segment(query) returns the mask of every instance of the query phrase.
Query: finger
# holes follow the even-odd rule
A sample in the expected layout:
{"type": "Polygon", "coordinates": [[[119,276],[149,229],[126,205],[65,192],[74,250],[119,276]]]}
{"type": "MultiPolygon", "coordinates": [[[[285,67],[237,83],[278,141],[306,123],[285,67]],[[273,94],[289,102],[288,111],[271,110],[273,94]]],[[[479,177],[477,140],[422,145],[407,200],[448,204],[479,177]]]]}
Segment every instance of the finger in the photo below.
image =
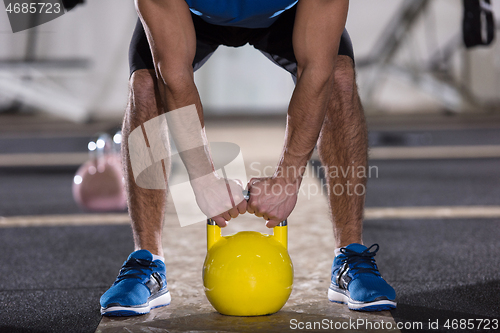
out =
{"type": "Polygon", "coordinates": [[[255,209],[256,211],[254,201],[251,197],[247,203],[246,210],[251,214],[255,214],[255,209]]]}
{"type": "Polygon", "coordinates": [[[281,223],[281,221],[273,220],[268,220],[265,225],[266,225],[266,227],[270,228],[274,228],[276,226],[280,223],[281,223]]]}
{"type": "Polygon", "coordinates": [[[231,217],[229,213],[227,212],[222,213],[221,215],[227,222],[231,220],[231,217]]]}
{"type": "Polygon", "coordinates": [[[247,186],[250,191],[251,187],[261,181],[261,178],[251,178],[248,183],[247,186]]]}
{"type": "Polygon", "coordinates": [[[216,223],[219,227],[223,228],[227,226],[227,223],[225,219],[220,216],[215,216],[217,217],[213,217],[212,220],[216,222],[216,223]]]}
{"type": "Polygon", "coordinates": [[[246,200],[244,200],[240,202],[237,206],[238,207],[236,207],[240,215],[241,214],[245,214],[243,213],[247,212],[247,207],[248,205],[246,200]]]}
{"type": "Polygon", "coordinates": [[[252,187],[250,186],[254,183],[252,182],[258,178],[251,178],[248,182],[247,186],[252,187]]]}
{"type": "Polygon", "coordinates": [[[230,218],[234,218],[238,217],[239,213],[238,209],[236,207],[231,209],[228,212],[228,214],[232,217],[230,218]]]}

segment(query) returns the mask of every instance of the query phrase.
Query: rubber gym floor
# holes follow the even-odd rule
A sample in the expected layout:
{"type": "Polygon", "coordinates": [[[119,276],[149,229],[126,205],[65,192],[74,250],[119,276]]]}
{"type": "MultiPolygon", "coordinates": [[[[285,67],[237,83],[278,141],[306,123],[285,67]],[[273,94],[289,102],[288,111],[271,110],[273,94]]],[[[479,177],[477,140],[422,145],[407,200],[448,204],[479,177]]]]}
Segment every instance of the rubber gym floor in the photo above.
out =
{"type": "MultiPolygon", "coordinates": [[[[317,162],[311,162],[297,206],[289,219],[289,250],[294,266],[294,290],[285,307],[276,314],[260,317],[229,317],[218,314],[206,300],[203,290],[201,271],[206,250],[205,227],[203,223],[181,229],[170,204],[164,227],[164,242],[168,283],[172,296],[172,305],[153,310],[147,315],[130,318],[100,318],[99,297],[113,282],[124,260],[133,249],[131,232],[126,211],[101,214],[83,212],[74,202],[71,193],[71,183],[79,163],[84,160],[89,137],[96,132],[107,130],[119,124],[111,122],[77,125],[38,116],[17,116],[1,115],[0,120],[0,332],[272,332],[301,331],[290,323],[331,322],[333,326],[348,323],[347,331],[355,331],[351,323],[360,323],[356,331],[446,332],[495,331],[500,314],[500,116],[484,115],[369,117],[370,141],[370,165],[376,170],[368,180],[364,229],[364,243],[381,245],[376,259],[383,276],[397,290],[397,310],[374,313],[351,312],[343,305],[330,303],[327,298],[334,245],[325,194],[314,192],[319,183],[317,162]]],[[[284,117],[269,119],[208,119],[206,124],[209,141],[231,141],[241,146],[250,178],[277,162],[284,134],[284,117]]],[[[225,234],[248,229],[268,232],[259,219],[245,214],[224,230],[225,234]]],[[[325,327],[303,331],[330,331],[325,327]]]]}

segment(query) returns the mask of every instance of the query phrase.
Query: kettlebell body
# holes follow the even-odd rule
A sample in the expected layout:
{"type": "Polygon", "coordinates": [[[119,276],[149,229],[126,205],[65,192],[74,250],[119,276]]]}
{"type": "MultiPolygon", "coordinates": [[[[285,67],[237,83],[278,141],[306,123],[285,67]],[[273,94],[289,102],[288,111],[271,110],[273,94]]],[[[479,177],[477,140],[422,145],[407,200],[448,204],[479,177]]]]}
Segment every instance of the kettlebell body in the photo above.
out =
{"type": "MultiPolygon", "coordinates": [[[[127,205],[125,188],[124,184],[121,160],[119,153],[119,146],[115,140],[112,141],[110,136],[106,133],[102,133],[96,139],[89,142],[89,155],[90,159],[79,168],[76,173],[73,180],[72,189],[73,196],[78,205],[85,210],[94,211],[117,211],[126,209],[127,205]]],[[[119,134],[121,139],[121,134],[117,133],[115,139],[119,134]]]]}
{"type": "Polygon", "coordinates": [[[221,235],[221,229],[210,219],[207,225],[207,245],[208,249],[203,270],[203,279],[206,296],[215,309],[222,314],[236,316],[255,316],[271,314],[280,310],[288,299],[293,287],[293,265],[287,250],[287,231],[286,220],[282,226],[274,227],[274,236],[253,231],[245,231],[223,237],[221,235]]]}
{"type": "Polygon", "coordinates": [[[74,181],[72,185],[73,196],[78,205],[84,209],[90,211],[117,211],[126,209],[127,205],[126,199],[126,195],[123,182],[123,174],[121,168],[120,157],[115,155],[108,155],[100,158],[98,161],[92,160],[85,163],[79,168],[75,175],[76,179],[81,179],[78,183],[74,181]]]}

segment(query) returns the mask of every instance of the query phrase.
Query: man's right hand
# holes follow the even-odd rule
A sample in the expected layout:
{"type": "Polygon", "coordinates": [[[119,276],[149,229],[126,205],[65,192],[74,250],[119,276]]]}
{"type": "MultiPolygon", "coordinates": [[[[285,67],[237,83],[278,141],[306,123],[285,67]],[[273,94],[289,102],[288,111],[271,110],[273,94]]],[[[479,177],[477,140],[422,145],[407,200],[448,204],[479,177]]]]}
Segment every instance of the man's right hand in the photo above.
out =
{"type": "Polygon", "coordinates": [[[208,217],[212,219],[221,227],[225,227],[228,221],[246,212],[247,208],[247,202],[243,195],[243,188],[240,182],[236,180],[226,179],[220,177],[217,175],[211,174],[206,176],[200,177],[190,181],[195,194],[197,203],[202,212],[208,217]]]}

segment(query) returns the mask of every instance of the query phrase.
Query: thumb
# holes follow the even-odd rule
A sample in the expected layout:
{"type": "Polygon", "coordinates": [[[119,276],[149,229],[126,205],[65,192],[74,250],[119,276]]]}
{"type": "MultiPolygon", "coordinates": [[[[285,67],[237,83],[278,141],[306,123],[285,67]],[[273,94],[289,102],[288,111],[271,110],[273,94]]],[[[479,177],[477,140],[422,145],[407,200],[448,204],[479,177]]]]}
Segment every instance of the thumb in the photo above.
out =
{"type": "Polygon", "coordinates": [[[248,183],[247,186],[248,191],[251,192],[252,192],[252,187],[256,185],[261,182],[261,181],[266,178],[251,178],[248,183]]]}
{"type": "Polygon", "coordinates": [[[213,219],[219,227],[223,228],[227,226],[227,222],[223,217],[219,216],[214,216],[216,217],[212,217],[212,221],[213,219]]]}
{"type": "Polygon", "coordinates": [[[275,227],[283,221],[271,220],[267,220],[265,225],[267,225],[265,226],[269,228],[273,228],[275,227]]]}

